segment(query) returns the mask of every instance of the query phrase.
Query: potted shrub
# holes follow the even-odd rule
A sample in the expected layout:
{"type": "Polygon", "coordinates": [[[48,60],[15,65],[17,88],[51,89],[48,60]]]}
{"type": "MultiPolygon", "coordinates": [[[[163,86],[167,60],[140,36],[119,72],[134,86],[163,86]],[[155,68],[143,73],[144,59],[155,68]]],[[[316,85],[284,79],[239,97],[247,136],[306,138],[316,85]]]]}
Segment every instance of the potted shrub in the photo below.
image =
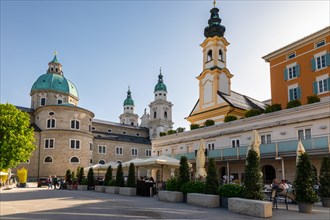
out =
{"type": "Polygon", "coordinates": [[[159,190],[158,193],[158,198],[160,201],[173,202],[183,202],[183,194],[181,191],[177,191],[178,187],[178,179],[175,177],[171,177],[171,178],[167,180],[165,186],[165,190],[159,190]]]}
{"type": "Polygon", "coordinates": [[[136,195],[136,187],[135,170],[134,163],[130,163],[128,176],[127,181],[126,187],[120,187],[119,192],[119,194],[123,195],[134,196],[136,195]]]}
{"type": "Polygon", "coordinates": [[[221,207],[228,208],[228,198],[235,197],[242,197],[243,195],[243,186],[236,184],[222,184],[218,189],[218,194],[220,195],[221,199],[221,207]]]}
{"type": "Polygon", "coordinates": [[[216,170],[215,162],[213,158],[210,158],[209,160],[207,172],[205,188],[204,192],[207,194],[212,194],[216,195],[217,194],[217,190],[219,186],[219,179],[216,170]]]}
{"type": "Polygon", "coordinates": [[[204,191],[205,185],[206,184],[200,181],[190,181],[184,184],[183,185],[181,189],[182,192],[186,194],[191,193],[203,193],[204,191]]]}
{"type": "Polygon", "coordinates": [[[310,213],[312,212],[312,208],[314,203],[318,201],[318,198],[313,186],[314,185],[313,176],[313,171],[311,163],[307,154],[308,153],[304,153],[299,156],[297,167],[296,174],[293,185],[295,189],[296,201],[298,204],[299,212],[310,213]]]}
{"type": "Polygon", "coordinates": [[[81,184],[79,184],[77,189],[83,191],[87,191],[88,187],[88,181],[86,177],[83,177],[80,183],[81,184]]]}
{"type": "Polygon", "coordinates": [[[90,168],[88,172],[87,178],[88,182],[88,190],[94,190],[95,183],[94,180],[94,173],[92,168],[90,168]]]}
{"type": "Polygon", "coordinates": [[[319,180],[320,186],[319,191],[323,207],[330,207],[330,157],[328,156],[325,157],[324,156],[321,164],[319,180]]]}

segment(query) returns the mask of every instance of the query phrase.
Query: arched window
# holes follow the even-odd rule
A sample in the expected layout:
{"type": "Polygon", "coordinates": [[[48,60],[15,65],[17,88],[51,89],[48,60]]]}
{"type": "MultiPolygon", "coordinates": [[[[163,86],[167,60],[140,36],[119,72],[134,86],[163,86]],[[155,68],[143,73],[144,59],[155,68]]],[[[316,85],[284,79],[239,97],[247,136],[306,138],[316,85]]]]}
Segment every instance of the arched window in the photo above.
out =
{"type": "Polygon", "coordinates": [[[164,118],[167,119],[167,111],[164,111],[164,118]]]}
{"type": "Polygon", "coordinates": [[[77,157],[72,157],[70,160],[71,163],[79,163],[79,158],[77,157]]]}
{"type": "Polygon", "coordinates": [[[212,56],[212,50],[209,50],[207,54],[207,62],[211,61],[213,59],[212,56]]]}
{"type": "Polygon", "coordinates": [[[53,162],[52,157],[48,156],[44,159],[45,164],[46,163],[52,163],[53,162]]]}
{"type": "Polygon", "coordinates": [[[263,173],[264,183],[267,184],[271,184],[276,177],[276,172],[274,167],[270,165],[265,165],[263,168],[263,173]]]}
{"type": "Polygon", "coordinates": [[[157,116],[157,112],[155,110],[154,114],[154,118],[158,117],[157,116]]]}
{"type": "Polygon", "coordinates": [[[117,163],[120,164],[123,162],[119,160],[118,159],[117,163]]]}
{"type": "Polygon", "coordinates": [[[47,128],[55,128],[56,124],[56,123],[55,119],[48,119],[47,122],[47,128]]]}
{"type": "Polygon", "coordinates": [[[105,165],[105,161],[104,160],[100,160],[98,163],[103,165],[104,163],[105,165]]]}
{"type": "Polygon", "coordinates": [[[218,59],[222,61],[223,61],[223,54],[221,49],[219,49],[219,58],[218,59]]]}

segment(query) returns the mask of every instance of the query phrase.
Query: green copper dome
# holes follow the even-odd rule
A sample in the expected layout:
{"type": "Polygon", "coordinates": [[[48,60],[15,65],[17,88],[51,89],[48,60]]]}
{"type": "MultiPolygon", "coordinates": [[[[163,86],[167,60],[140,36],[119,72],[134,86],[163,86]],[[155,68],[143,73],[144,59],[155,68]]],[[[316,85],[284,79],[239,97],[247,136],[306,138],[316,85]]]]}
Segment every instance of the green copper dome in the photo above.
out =
{"type": "Polygon", "coordinates": [[[47,73],[40,76],[33,85],[31,89],[31,93],[35,91],[40,91],[44,90],[48,91],[52,91],[69,94],[79,99],[79,97],[77,89],[73,83],[65,78],[64,76],[53,73],[47,73]]]}
{"type": "Polygon", "coordinates": [[[160,71],[160,74],[158,76],[158,82],[155,87],[154,92],[159,91],[166,91],[167,93],[167,89],[166,86],[163,82],[163,76],[160,71]]]}
{"type": "Polygon", "coordinates": [[[134,102],[131,96],[131,92],[130,89],[128,89],[127,94],[127,98],[125,100],[123,105],[126,106],[126,105],[130,105],[134,106],[134,102]]]}

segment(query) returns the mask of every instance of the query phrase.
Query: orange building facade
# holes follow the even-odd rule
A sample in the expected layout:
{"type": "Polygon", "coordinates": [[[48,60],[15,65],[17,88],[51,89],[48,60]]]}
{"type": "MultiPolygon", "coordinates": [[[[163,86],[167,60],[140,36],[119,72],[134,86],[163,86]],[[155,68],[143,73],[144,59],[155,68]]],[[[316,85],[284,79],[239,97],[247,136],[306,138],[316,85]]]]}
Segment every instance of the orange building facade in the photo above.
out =
{"type": "Polygon", "coordinates": [[[272,99],[272,104],[281,104],[282,108],[285,108],[288,102],[297,99],[301,102],[302,105],[307,104],[307,96],[317,95],[322,101],[329,100],[330,94],[330,43],[330,26],[290,44],[263,57],[264,60],[270,64],[271,95],[272,99]]]}

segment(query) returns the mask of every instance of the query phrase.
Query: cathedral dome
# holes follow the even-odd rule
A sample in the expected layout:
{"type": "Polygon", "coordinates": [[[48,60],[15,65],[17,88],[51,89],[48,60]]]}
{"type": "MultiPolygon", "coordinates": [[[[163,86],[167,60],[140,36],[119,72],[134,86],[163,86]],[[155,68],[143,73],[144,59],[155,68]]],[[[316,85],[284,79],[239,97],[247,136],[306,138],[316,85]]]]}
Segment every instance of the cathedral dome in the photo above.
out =
{"type": "Polygon", "coordinates": [[[131,96],[131,92],[129,88],[127,92],[127,97],[124,101],[124,105],[123,103],[124,106],[129,105],[130,105],[134,106],[134,102],[131,96]]]}
{"type": "Polygon", "coordinates": [[[166,91],[167,93],[167,89],[166,86],[163,81],[163,75],[160,73],[158,77],[158,82],[155,87],[154,92],[161,91],[166,91]]]}
{"type": "Polygon", "coordinates": [[[51,91],[68,94],[71,96],[76,97],[74,98],[79,99],[78,91],[74,84],[63,76],[62,67],[62,66],[58,61],[56,55],[55,55],[53,60],[49,63],[49,68],[46,74],[41,75],[35,82],[32,87],[31,89],[31,93],[35,92],[36,91],[51,91]]]}

